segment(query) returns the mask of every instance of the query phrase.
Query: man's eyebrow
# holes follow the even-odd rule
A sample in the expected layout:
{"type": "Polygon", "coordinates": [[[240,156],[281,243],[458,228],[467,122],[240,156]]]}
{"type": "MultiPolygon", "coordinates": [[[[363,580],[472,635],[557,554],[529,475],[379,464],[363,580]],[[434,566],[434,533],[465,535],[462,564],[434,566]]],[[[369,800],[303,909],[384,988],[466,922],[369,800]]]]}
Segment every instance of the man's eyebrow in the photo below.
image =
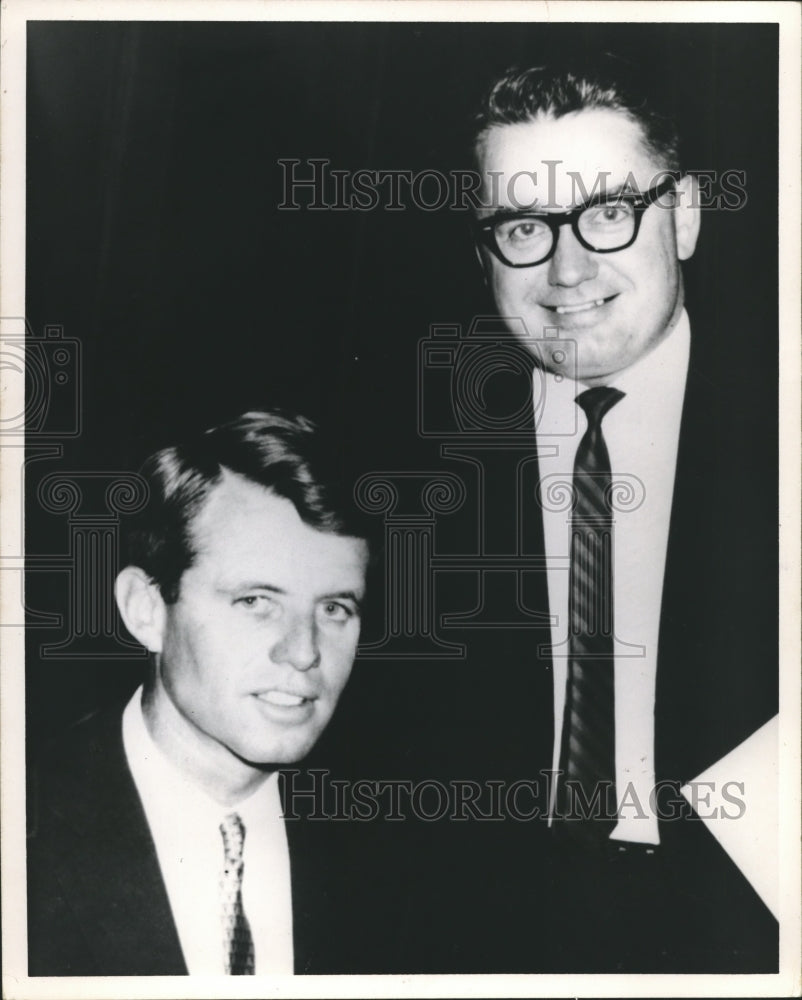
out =
{"type": "MultiPolygon", "coordinates": [[[[218,589],[225,594],[242,593],[255,590],[264,591],[282,596],[287,596],[288,592],[283,588],[260,581],[253,580],[231,585],[224,584],[218,589]]],[[[341,591],[321,593],[316,599],[320,601],[331,600],[350,600],[360,608],[362,604],[362,598],[353,590],[349,589],[341,591]]]]}
{"type": "Polygon", "coordinates": [[[616,197],[622,194],[626,194],[637,198],[641,193],[636,187],[634,190],[626,180],[615,185],[610,188],[603,186],[599,193],[592,196],[586,204],[593,204],[598,201],[616,197]]]}
{"type": "Polygon", "coordinates": [[[507,206],[501,206],[491,215],[479,221],[485,222],[510,216],[531,215],[544,215],[549,213],[539,211],[537,204],[527,208],[507,206]]]}
{"type": "Polygon", "coordinates": [[[637,188],[633,190],[626,180],[610,187],[602,186],[599,191],[591,195],[586,201],[578,202],[568,209],[559,209],[548,211],[538,204],[527,207],[501,206],[490,216],[479,221],[483,222],[496,221],[507,217],[560,215],[590,207],[622,196],[640,197],[640,192],[637,188]]]}
{"type": "Polygon", "coordinates": [[[281,595],[285,595],[286,591],[282,588],[275,585],[256,580],[227,584],[224,581],[218,589],[226,593],[239,592],[249,590],[261,590],[281,595]]]}
{"type": "Polygon", "coordinates": [[[362,605],[362,599],[357,593],[352,590],[345,590],[347,591],[342,591],[321,595],[321,600],[330,600],[335,599],[352,601],[360,609],[362,605]]]}

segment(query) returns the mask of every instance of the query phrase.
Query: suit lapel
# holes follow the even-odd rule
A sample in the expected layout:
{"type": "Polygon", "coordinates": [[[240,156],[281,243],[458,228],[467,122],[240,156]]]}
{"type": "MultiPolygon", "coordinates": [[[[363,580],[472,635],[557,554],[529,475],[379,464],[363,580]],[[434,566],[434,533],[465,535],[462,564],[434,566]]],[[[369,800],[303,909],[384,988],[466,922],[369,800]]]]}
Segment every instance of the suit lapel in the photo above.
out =
{"type": "Polygon", "coordinates": [[[706,451],[714,446],[710,434],[711,416],[705,404],[704,376],[694,366],[693,342],[682,417],[663,590],[659,639],[656,705],[656,753],[658,778],[690,778],[698,762],[697,733],[690,723],[690,714],[708,671],[699,672],[704,651],[705,606],[710,597],[704,592],[709,582],[704,570],[709,560],[710,492],[704,465],[706,451]]]}
{"type": "Polygon", "coordinates": [[[155,975],[186,974],[186,969],[149,829],[125,758],[122,743],[120,714],[94,722],[78,768],[72,771],[82,779],[71,782],[63,779],[56,810],[62,813],[63,836],[54,849],[62,851],[61,880],[64,897],[73,911],[90,950],[96,955],[98,966],[108,975],[155,975]],[[97,789],[105,789],[103,811],[96,812],[97,789]]]}
{"type": "MultiPolygon", "coordinates": [[[[379,819],[365,823],[354,819],[308,819],[309,804],[301,802],[293,806],[301,818],[285,821],[291,862],[295,974],[386,974],[415,971],[413,936],[416,898],[413,870],[416,866],[416,845],[411,822],[388,823],[379,819]]],[[[297,783],[299,787],[311,787],[311,780],[302,774],[297,783]]]]}
{"type": "Polygon", "coordinates": [[[720,359],[711,360],[714,342],[707,329],[694,329],[680,438],[663,595],[658,658],[656,717],[657,779],[691,780],[738,745],[777,711],[776,594],[776,468],[771,458],[777,407],[751,390],[747,375],[739,379],[727,371],[720,359]]]}
{"type": "MultiPolygon", "coordinates": [[[[310,804],[299,796],[298,802],[294,800],[291,812],[297,818],[285,820],[290,859],[293,920],[294,969],[296,974],[309,974],[339,971],[339,962],[343,961],[343,938],[348,932],[342,916],[333,907],[332,883],[342,862],[333,851],[326,833],[332,824],[325,819],[309,820],[310,804]]],[[[312,779],[302,772],[294,778],[297,787],[311,787],[312,779]]],[[[283,805],[286,814],[285,785],[283,779],[280,783],[283,805]]]]}

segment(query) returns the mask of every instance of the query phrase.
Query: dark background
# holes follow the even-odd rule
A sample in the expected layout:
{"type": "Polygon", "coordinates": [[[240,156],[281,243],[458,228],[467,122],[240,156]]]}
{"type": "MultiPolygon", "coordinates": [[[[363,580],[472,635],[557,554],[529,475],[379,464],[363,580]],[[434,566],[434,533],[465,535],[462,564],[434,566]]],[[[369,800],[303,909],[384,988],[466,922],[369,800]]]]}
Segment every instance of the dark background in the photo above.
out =
{"type": "MultiPolygon", "coordinates": [[[[27,608],[65,616],[60,629],[28,628],[27,673],[29,743],[35,746],[51,731],[137,684],[143,661],[116,655],[66,658],[41,655],[43,646],[69,634],[69,572],[46,572],[47,558],[69,550],[68,519],[43,509],[36,492],[41,478],[55,471],[111,473],[136,469],[146,455],[191,428],[216,423],[248,408],[279,404],[317,416],[353,447],[365,469],[438,469],[438,445],[417,435],[417,346],[433,322],[468,324],[474,315],[490,312],[462,211],[281,212],[281,158],[328,157],[335,169],[452,169],[468,166],[458,128],[489,78],[513,61],[532,62],[560,48],[581,52],[608,47],[643,62],[682,118],[689,168],[745,171],[748,202],[739,212],[705,212],[698,251],[686,270],[690,318],[704,314],[716,322],[718,342],[704,345],[711,378],[724,378],[746,358],[754,365],[754,392],[777,392],[777,29],[770,25],[226,23],[40,23],[28,26],[27,253],[27,317],[34,335],[53,323],[80,343],[81,426],[79,435],[63,440],[63,455],[28,466],[27,549],[45,567],[28,577],[27,608]],[[753,338],[728,338],[729,317],[755,330],[753,338]]],[[[359,661],[340,721],[328,739],[335,740],[367,710],[386,723],[385,739],[416,740],[423,724],[441,732],[443,715],[416,710],[425,681],[421,664],[359,661]]],[[[448,671],[459,684],[459,667],[427,666],[448,671]]]]}

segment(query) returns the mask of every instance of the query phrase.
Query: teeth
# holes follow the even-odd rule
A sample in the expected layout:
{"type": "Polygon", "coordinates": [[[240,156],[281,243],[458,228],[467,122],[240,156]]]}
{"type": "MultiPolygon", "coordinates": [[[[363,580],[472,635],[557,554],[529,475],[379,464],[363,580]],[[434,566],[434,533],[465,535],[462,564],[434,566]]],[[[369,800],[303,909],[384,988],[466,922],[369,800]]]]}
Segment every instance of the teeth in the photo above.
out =
{"type": "Polygon", "coordinates": [[[279,691],[271,691],[259,696],[263,700],[275,705],[286,707],[295,707],[300,705],[304,702],[304,698],[279,691]]]}
{"type": "Polygon", "coordinates": [[[565,314],[585,311],[591,308],[600,306],[604,304],[604,299],[602,298],[589,303],[575,306],[557,306],[555,311],[559,314],[565,314]]]}

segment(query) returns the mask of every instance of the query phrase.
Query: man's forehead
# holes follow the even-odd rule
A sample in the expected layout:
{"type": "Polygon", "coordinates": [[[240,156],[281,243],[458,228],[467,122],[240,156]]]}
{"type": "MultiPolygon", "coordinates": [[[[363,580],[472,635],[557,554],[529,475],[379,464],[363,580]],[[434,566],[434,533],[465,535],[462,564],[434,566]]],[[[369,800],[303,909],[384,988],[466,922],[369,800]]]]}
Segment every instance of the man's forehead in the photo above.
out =
{"type": "Polygon", "coordinates": [[[594,193],[615,192],[625,183],[647,191],[660,168],[648,151],[641,126],[623,112],[604,108],[591,108],[556,117],[542,114],[528,122],[490,126],[477,147],[479,167],[482,173],[484,202],[492,201],[497,207],[519,209],[530,207],[566,210],[584,202],[594,193]]]}
{"type": "Polygon", "coordinates": [[[338,565],[352,573],[355,566],[361,570],[368,546],[364,540],[317,529],[303,521],[293,503],[271,489],[225,469],[221,480],[212,486],[190,525],[196,564],[212,561],[220,572],[247,573],[269,561],[271,565],[287,564],[298,571],[308,564],[338,565]]]}
{"type": "Polygon", "coordinates": [[[290,502],[279,496],[273,490],[228,469],[223,467],[219,480],[210,484],[201,502],[193,513],[190,526],[192,533],[196,535],[212,528],[225,525],[233,518],[242,519],[257,516],[261,518],[267,517],[272,520],[290,502]]]}

